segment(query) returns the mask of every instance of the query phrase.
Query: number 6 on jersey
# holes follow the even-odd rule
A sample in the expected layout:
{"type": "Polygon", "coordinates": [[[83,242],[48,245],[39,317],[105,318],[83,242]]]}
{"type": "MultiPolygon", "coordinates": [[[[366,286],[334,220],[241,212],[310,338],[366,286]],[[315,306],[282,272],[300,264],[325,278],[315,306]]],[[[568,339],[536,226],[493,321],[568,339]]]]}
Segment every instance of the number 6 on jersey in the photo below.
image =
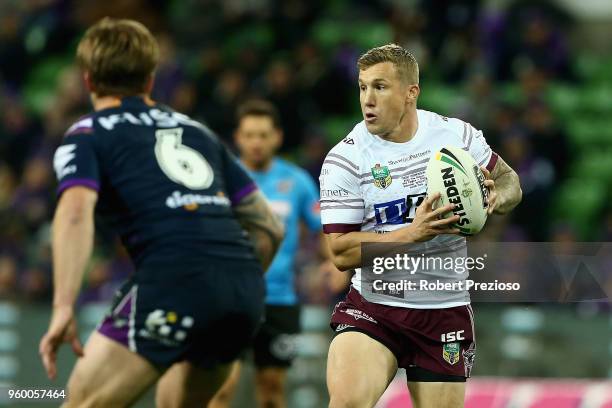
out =
{"type": "Polygon", "coordinates": [[[205,189],[211,186],[214,179],[214,174],[212,168],[204,157],[197,151],[187,146],[182,144],[183,128],[175,128],[171,129],[161,129],[156,132],[156,136],[155,155],[161,169],[170,180],[183,185],[191,189],[196,190],[205,189]]]}

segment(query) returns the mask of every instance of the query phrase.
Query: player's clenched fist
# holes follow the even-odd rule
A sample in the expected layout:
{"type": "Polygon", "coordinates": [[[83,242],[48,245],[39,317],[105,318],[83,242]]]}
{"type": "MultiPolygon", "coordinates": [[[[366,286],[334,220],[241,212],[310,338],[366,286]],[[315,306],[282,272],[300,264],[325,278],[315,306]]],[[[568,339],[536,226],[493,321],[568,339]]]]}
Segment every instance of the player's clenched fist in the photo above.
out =
{"type": "Polygon", "coordinates": [[[450,204],[434,209],[433,204],[441,197],[441,193],[436,193],[431,196],[427,197],[416,210],[416,213],[412,223],[406,229],[409,234],[413,242],[420,242],[429,240],[437,235],[444,234],[458,234],[460,230],[451,226],[458,221],[460,217],[456,215],[446,218],[440,218],[445,214],[453,210],[456,205],[450,204]]]}

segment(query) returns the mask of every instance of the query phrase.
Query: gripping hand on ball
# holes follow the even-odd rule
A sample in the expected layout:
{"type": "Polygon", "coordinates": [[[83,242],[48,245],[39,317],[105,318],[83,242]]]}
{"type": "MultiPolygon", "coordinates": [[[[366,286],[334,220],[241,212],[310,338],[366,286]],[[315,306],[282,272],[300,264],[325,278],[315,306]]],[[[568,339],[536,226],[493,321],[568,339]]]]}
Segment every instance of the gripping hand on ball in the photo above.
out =
{"type": "Polygon", "coordinates": [[[445,234],[459,234],[460,231],[456,228],[451,226],[458,221],[460,217],[455,214],[447,218],[442,218],[443,215],[452,211],[455,206],[454,204],[450,204],[434,209],[433,208],[434,203],[441,198],[441,193],[436,193],[426,198],[416,210],[415,217],[408,228],[411,233],[411,237],[414,242],[420,242],[429,240],[438,235],[445,234]]]}
{"type": "Polygon", "coordinates": [[[497,201],[497,193],[494,182],[491,178],[491,173],[485,168],[487,167],[482,166],[481,169],[482,172],[485,177],[484,185],[488,188],[489,192],[488,197],[488,205],[487,210],[488,216],[492,214],[496,207],[497,201]]]}

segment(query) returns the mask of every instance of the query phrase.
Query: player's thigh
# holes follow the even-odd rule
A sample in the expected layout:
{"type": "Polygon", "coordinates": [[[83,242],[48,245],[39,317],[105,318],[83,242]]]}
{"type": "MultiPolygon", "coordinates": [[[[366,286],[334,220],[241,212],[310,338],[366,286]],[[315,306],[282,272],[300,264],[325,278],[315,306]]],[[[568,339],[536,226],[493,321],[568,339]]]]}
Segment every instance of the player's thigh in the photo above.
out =
{"type": "Polygon", "coordinates": [[[104,406],[123,407],[131,404],[156,381],[161,373],[145,359],[118,343],[97,332],[93,332],[86,344],[83,357],[79,358],[71,374],[68,384],[68,401],[65,407],[95,407],[104,406]]]}
{"type": "Polygon", "coordinates": [[[208,404],[208,408],[229,408],[237,387],[242,369],[242,363],[238,360],[232,363],[229,374],[220,388],[208,404]]]}
{"type": "Polygon", "coordinates": [[[414,408],[464,408],[465,386],[466,382],[408,382],[408,386],[411,396],[414,408]]]}
{"type": "Polygon", "coordinates": [[[341,407],[373,407],[396,374],[398,366],[394,354],[384,345],[363,333],[355,331],[349,331],[338,334],[331,343],[329,351],[327,367],[327,384],[330,396],[330,407],[336,408],[341,407]]]}
{"type": "Polygon", "coordinates": [[[192,407],[205,407],[223,384],[229,374],[231,365],[229,364],[220,365],[214,368],[208,369],[200,368],[187,361],[183,361],[172,365],[158,382],[156,393],[156,402],[158,408],[192,407]]]}

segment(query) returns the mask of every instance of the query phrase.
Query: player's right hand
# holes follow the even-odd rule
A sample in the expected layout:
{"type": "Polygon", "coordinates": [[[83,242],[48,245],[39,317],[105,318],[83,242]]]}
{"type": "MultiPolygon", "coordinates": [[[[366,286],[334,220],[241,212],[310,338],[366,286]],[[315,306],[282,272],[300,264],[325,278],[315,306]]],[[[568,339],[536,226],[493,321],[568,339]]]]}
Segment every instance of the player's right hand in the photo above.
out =
{"type": "Polygon", "coordinates": [[[456,215],[446,218],[441,218],[441,216],[453,210],[456,205],[450,204],[434,209],[433,208],[434,203],[441,197],[440,193],[436,193],[426,198],[416,210],[415,216],[412,222],[406,229],[409,230],[410,237],[413,242],[420,242],[429,240],[438,235],[445,234],[459,234],[460,230],[451,226],[458,221],[460,217],[456,215]]]}
{"type": "Polygon", "coordinates": [[[78,332],[75,318],[73,308],[68,306],[54,307],[49,328],[47,332],[40,341],[39,350],[43,364],[49,378],[54,380],[57,372],[56,363],[57,351],[63,342],[70,343],[75,354],[79,357],[83,355],[83,349],[78,336],[78,332]]]}

